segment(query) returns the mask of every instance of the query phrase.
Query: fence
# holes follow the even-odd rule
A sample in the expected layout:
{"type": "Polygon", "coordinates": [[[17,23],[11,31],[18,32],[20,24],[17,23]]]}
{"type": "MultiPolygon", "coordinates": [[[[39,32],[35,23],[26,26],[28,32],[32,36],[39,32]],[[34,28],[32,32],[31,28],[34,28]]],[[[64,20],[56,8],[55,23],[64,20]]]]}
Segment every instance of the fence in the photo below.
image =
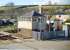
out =
{"type": "Polygon", "coordinates": [[[42,33],[34,31],[33,30],[32,37],[37,40],[41,40],[54,39],[65,38],[65,31],[57,31],[45,32],[40,32],[42,33]]]}

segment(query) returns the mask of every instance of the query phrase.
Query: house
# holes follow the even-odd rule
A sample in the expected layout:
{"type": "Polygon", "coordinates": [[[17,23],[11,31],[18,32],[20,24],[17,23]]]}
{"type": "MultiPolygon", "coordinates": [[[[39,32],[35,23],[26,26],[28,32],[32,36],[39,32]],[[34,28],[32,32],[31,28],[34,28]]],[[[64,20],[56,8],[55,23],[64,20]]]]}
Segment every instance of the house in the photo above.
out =
{"type": "MultiPolygon", "coordinates": [[[[36,23],[39,24],[37,22],[39,21],[38,17],[42,16],[44,16],[34,11],[29,11],[31,12],[28,12],[18,17],[17,16],[18,24],[18,29],[30,29],[38,27],[33,25],[36,25],[36,23]],[[36,19],[35,20],[35,18],[36,18],[36,19]],[[34,24],[34,22],[35,22],[35,23],[34,24]],[[34,27],[33,28],[33,26],[34,26],[34,27]]],[[[43,20],[44,20],[44,19],[43,18],[43,20]]]]}
{"type": "Polygon", "coordinates": [[[17,20],[18,24],[18,29],[32,29],[32,17],[33,11],[29,11],[31,12],[28,12],[22,15],[17,17],[17,18],[18,22],[17,20]]]}
{"type": "MultiPolygon", "coordinates": [[[[17,17],[17,28],[18,28],[18,33],[22,35],[22,38],[24,35],[25,37],[29,37],[29,38],[32,37],[32,30],[39,30],[39,27],[40,29],[43,28],[42,30],[44,29],[44,27],[42,27],[43,23],[42,24],[40,22],[42,22],[42,21],[40,21],[40,19],[39,18],[42,17],[43,15],[39,14],[38,12],[35,11],[31,11],[24,14],[23,15],[17,17]],[[35,19],[35,18],[37,18],[35,19]],[[39,25],[41,25],[39,26],[39,25]],[[41,27],[40,27],[41,26],[41,27]]],[[[44,20],[43,18],[40,18],[44,20]]]]}
{"type": "Polygon", "coordinates": [[[37,12],[34,12],[32,19],[32,30],[35,31],[44,31],[46,26],[46,17],[44,15],[37,12]]]}

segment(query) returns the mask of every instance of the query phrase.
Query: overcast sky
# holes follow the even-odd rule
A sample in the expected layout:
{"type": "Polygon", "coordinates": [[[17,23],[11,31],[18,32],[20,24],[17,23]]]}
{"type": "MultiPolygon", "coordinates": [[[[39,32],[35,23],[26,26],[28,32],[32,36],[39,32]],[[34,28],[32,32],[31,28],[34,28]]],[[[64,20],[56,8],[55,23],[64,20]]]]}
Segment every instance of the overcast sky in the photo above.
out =
{"type": "Polygon", "coordinates": [[[17,5],[28,5],[41,4],[48,4],[48,1],[51,1],[53,3],[57,2],[55,3],[60,4],[70,4],[70,0],[0,0],[0,5],[4,5],[10,2],[16,3],[14,4],[17,5]]]}

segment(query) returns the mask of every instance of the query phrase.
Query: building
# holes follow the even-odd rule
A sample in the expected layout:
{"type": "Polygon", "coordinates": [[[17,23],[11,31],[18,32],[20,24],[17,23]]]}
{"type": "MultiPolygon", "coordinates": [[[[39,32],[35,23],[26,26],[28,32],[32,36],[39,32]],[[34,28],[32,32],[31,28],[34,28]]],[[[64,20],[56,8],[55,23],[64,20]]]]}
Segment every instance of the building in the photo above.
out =
{"type": "MultiPolygon", "coordinates": [[[[39,17],[42,17],[43,15],[39,14],[38,12],[35,11],[31,11],[24,14],[25,14],[17,17],[17,28],[18,28],[18,33],[23,35],[23,36],[25,36],[25,37],[29,37],[29,38],[32,37],[32,30],[36,30],[36,29],[42,28],[42,26],[40,27],[38,25],[40,25],[40,20],[39,20],[39,17]],[[35,19],[36,18],[36,19],[35,19]]],[[[42,24],[41,24],[42,25],[42,24]]]]}
{"type": "MultiPolygon", "coordinates": [[[[41,16],[45,17],[44,16],[35,11],[31,11],[26,13],[25,14],[18,17],[17,16],[18,23],[17,21],[18,25],[18,29],[32,29],[32,25],[35,25],[36,23],[39,24],[37,22],[39,21],[38,17],[43,17],[41,16]],[[35,23],[34,24],[34,22],[35,22],[35,23]]],[[[34,26],[35,29],[37,26],[34,26]]],[[[44,19],[43,18],[43,20],[44,20],[44,19]]]]}

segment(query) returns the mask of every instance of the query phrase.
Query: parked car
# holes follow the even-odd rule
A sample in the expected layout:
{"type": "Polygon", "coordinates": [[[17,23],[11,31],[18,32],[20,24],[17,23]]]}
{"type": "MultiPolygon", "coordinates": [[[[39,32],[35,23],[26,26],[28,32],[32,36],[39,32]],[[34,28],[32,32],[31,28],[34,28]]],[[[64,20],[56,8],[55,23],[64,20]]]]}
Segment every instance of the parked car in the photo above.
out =
{"type": "Polygon", "coordinates": [[[17,21],[14,19],[0,19],[0,26],[6,25],[10,25],[8,24],[12,25],[17,21]]]}

